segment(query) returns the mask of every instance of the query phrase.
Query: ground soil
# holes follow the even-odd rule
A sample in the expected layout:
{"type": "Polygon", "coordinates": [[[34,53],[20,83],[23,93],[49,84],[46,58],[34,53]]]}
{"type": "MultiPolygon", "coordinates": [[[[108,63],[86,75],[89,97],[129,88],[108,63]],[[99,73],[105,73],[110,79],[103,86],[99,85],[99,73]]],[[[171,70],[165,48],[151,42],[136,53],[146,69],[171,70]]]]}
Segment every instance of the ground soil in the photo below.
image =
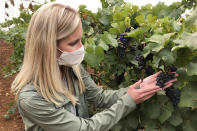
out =
{"type": "MultiPolygon", "coordinates": [[[[10,86],[12,82],[16,75],[10,76],[6,78],[2,77],[5,75],[2,73],[0,73],[0,131],[24,131],[24,126],[21,118],[18,112],[18,111],[10,116],[8,119],[4,118],[5,113],[6,115],[6,110],[10,108],[9,103],[13,103],[14,101],[14,97],[12,93],[10,93],[10,86]]],[[[12,54],[13,50],[12,45],[6,42],[0,41],[0,69],[5,66],[11,64],[10,57],[12,54]]]]}

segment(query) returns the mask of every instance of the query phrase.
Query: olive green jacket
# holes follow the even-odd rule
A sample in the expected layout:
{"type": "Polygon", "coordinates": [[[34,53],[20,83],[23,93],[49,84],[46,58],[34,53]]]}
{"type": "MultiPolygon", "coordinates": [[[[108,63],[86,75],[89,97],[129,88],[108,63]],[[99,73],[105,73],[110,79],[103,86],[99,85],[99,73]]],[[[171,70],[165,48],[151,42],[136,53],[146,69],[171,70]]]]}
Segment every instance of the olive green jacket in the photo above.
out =
{"type": "Polygon", "coordinates": [[[64,97],[64,101],[61,105],[57,105],[48,102],[34,89],[33,85],[29,84],[23,87],[19,94],[18,103],[18,108],[24,122],[26,131],[44,131],[42,130],[49,131],[107,131],[112,127],[123,117],[127,115],[136,108],[136,105],[132,98],[127,93],[127,88],[122,88],[118,90],[104,90],[98,87],[91,78],[89,74],[86,72],[82,66],[80,66],[82,78],[86,88],[86,90],[82,95],[79,91],[76,75],[73,80],[75,91],[75,93],[79,100],[80,105],[79,103],[76,107],[76,116],[71,111],[72,104],[68,98],[64,97]],[[104,108],[108,108],[103,111],[98,113],[97,113],[89,119],[88,112],[88,102],[93,104],[97,107],[104,108]]]}

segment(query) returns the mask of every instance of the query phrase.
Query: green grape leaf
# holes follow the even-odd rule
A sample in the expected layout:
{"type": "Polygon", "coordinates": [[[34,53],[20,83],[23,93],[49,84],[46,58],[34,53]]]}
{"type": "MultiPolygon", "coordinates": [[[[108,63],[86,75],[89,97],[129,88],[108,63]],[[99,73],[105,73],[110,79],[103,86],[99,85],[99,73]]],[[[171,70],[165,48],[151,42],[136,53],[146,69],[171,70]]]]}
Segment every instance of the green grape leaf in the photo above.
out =
{"type": "Polygon", "coordinates": [[[176,130],[173,126],[169,124],[164,124],[166,125],[162,126],[161,131],[176,131],[176,130]]]}
{"type": "Polygon", "coordinates": [[[145,131],[157,131],[157,129],[152,128],[154,127],[147,126],[149,127],[145,128],[145,131]]]}
{"type": "Polygon", "coordinates": [[[189,63],[189,65],[187,67],[187,74],[190,76],[197,75],[197,63],[189,63]]]}
{"type": "Polygon", "coordinates": [[[105,15],[103,15],[100,19],[99,17],[99,21],[104,25],[105,25],[105,26],[110,24],[110,21],[109,16],[105,15]]]}
{"type": "Polygon", "coordinates": [[[192,121],[185,121],[183,125],[182,124],[183,131],[196,131],[197,129],[197,123],[196,123],[192,121]]]}
{"type": "Polygon", "coordinates": [[[191,33],[184,32],[181,37],[180,39],[177,39],[173,41],[173,42],[177,44],[177,46],[173,47],[172,50],[173,51],[177,49],[178,48],[188,47],[189,48],[192,50],[196,50],[197,48],[197,43],[196,45],[197,41],[197,38],[196,40],[197,36],[197,32],[191,33]]]}
{"type": "Polygon", "coordinates": [[[129,34],[128,32],[128,37],[132,37],[136,39],[139,39],[140,37],[140,39],[144,37],[145,29],[143,28],[138,28],[134,30],[132,30],[129,34]]]}
{"type": "Polygon", "coordinates": [[[161,111],[161,107],[159,103],[152,102],[147,104],[146,103],[145,110],[143,110],[144,115],[151,119],[157,119],[160,115],[161,111]]]}
{"type": "Polygon", "coordinates": [[[142,15],[140,15],[135,18],[138,23],[140,24],[144,24],[145,22],[145,17],[142,13],[142,15]]]}
{"type": "Polygon", "coordinates": [[[160,59],[161,57],[163,61],[168,64],[173,64],[175,61],[175,59],[171,51],[167,50],[168,49],[164,49],[159,53],[160,59]]]}
{"type": "Polygon", "coordinates": [[[181,23],[176,21],[173,22],[173,27],[176,31],[180,31],[181,27],[181,23]]]}
{"type": "Polygon", "coordinates": [[[192,12],[191,16],[188,16],[190,17],[186,19],[186,26],[189,26],[187,27],[191,26],[196,22],[197,18],[197,8],[195,8],[192,12]]]}
{"type": "Polygon", "coordinates": [[[125,128],[129,128],[136,129],[139,123],[139,112],[135,111],[129,114],[129,115],[125,117],[124,121],[125,123],[129,121],[130,124],[126,126],[128,127],[125,128]]]}
{"type": "Polygon", "coordinates": [[[98,67],[100,63],[104,58],[104,49],[102,47],[98,46],[94,47],[95,46],[88,46],[86,49],[85,57],[85,61],[91,66],[94,67],[98,67]]]}
{"type": "Polygon", "coordinates": [[[159,52],[162,48],[163,50],[164,46],[157,43],[151,42],[149,43],[148,44],[144,49],[145,50],[151,50],[153,52],[159,52]]]}
{"type": "Polygon", "coordinates": [[[152,14],[148,14],[146,18],[148,22],[148,23],[152,23],[156,21],[157,17],[156,16],[152,16],[152,14]]]}
{"type": "Polygon", "coordinates": [[[99,44],[97,45],[101,46],[106,52],[109,48],[109,47],[101,38],[99,41],[99,44]]]}
{"type": "Polygon", "coordinates": [[[89,37],[87,41],[88,43],[89,44],[95,45],[95,44],[94,40],[91,36],[90,39],[89,37]]]}
{"type": "Polygon", "coordinates": [[[161,46],[165,46],[166,44],[169,40],[175,33],[166,33],[168,34],[161,35],[155,34],[151,36],[148,40],[150,42],[152,42],[160,44],[161,46]]]}
{"type": "Polygon", "coordinates": [[[196,82],[192,83],[194,82],[190,82],[190,84],[186,87],[183,88],[181,92],[181,96],[179,106],[182,107],[193,107],[197,106],[197,92],[196,94],[197,90],[196,85],[197,83],[196,82]]]}
{"type": "Polygon", "coordinates": [[[92,35],[94,32],[93,28],[91,28],[93,27],[89,28],[88,36],[92,35]]]}
{"type": "Polygon", "coordinates": [[[103,43],[108,44],[114,47],[117,47],[118,45],[118,43],[116,39],[115,40],[116,36],[109,33],[105,31],[103,35],[101,37],[102,42],[105,42],[103,43]]]}
{"type": "Polygon", "coordinates": [[[153,56],[153,65],[152,63],[153,67],[158,68],[161,58],[157,56],[153,56]]]}
{"type": "Polygon", "coordinates": [[[103,60],[104,58],[104,49],[102,47],[98,46],[96,46],[95,51],[95,55],[100,59],[98,60],[103,60]]]}
{"type": "Polygon", "coordinates": [[[180,125],[183,121],[182,116],[181,118],[181,114],[174,112],[170,118],[169,121],[172,125],[176,127],[176,126],[180,125]]]}
{"type": "Polygon", "coordinates": [[[159,116],[159,120],[162,124],[171,117],[173,111],[174,111],[173,107],[171,103],[169,103],[162,108],[161,115],[159,116]]]}
{"type": "Polygon", "coordinates": [[[124,21],[126,26],[126,27],[130,27],[130,18],[128,17],[126,17],[124,21]]]}
{"type": "Polygon", "coordinates": [[[187,66],[192,60],[195,55],[192,55],[193,53],[191,49],[187,47],[185,48],[180,48],[177,50],[176,51],[176,65],[181,66],[187,66]]]}

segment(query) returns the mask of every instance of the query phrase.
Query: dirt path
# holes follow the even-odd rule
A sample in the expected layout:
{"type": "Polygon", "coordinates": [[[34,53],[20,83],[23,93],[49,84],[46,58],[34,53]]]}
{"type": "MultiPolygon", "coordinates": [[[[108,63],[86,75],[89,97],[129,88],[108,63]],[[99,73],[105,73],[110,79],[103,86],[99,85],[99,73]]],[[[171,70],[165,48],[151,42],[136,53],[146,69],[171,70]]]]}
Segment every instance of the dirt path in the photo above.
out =
{"type": "MultiPolygon", "coordinates": [[[[13,80],[15,76],[15,75],[5,78],[4,79],[2,72],[0,75],[0,131],[22,131],[24,130],[24,126],[21,118],[18,112],[12,115],[11,115],[9,119],[6,119],[2,116],[6,114],[6,110],[9,109],[9,103],[15,102],[14,101],[14,97],[10,92],[10,85],[13,80]]],[[[10,64],[10,56],[12,55],[13,49],[11,45],[5,42],[0,41],[0,69],[5,66],[10,64]]]]}

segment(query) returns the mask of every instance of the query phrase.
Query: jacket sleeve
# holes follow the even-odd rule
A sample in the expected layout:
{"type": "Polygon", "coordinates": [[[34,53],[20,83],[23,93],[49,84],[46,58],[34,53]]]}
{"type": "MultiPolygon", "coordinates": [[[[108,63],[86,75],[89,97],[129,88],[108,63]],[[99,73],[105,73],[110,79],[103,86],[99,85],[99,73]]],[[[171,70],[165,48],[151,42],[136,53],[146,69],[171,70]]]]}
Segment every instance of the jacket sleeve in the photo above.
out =
{"type": "Polygon", "coordinates": [[[107,108],[114,104],[118,99],[126,93],[129,87],[125,88],[121,88],[118,90],[105,90],[97,86],[94,81],[93,81],[91,77],[85,70],[82,65],[80,65],[81,73],[84,84],[86,89],[85,94],[86,100],[97,107],[102,108],[107,108]]]}
{"type": "Polygon", "coordinates": [[[21,112],[22,110],[23,115],[27,117],[30,120],[38,125],[45,130],[50,131],[106,131],[108,130],[116,124],[121,118],[129,113],[133,110],[135,109],[136,105],[132,98],[126,93],[125,95],[124,95],[114,104],[109,108],[101,112],[96,114],[90,118],[86,119],[78,117],[74,115],[68,111],[62,106],[63,107],[56,108],[53,104],[46,101],[41,97],[31,97],[27,99],[20,99],[19,104],[18,102],[21,112]]]}

